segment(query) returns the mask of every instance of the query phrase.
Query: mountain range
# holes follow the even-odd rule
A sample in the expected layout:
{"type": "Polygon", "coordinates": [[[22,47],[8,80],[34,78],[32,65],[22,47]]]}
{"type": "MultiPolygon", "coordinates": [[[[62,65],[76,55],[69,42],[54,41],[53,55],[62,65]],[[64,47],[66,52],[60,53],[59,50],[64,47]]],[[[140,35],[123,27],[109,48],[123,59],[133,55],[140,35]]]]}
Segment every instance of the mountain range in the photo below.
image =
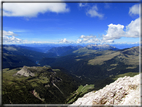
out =
{"type": "Polygon", "coordinates": [[[37,65],[36,62],[37,61],[43,58],[48,56],[47,54],[35,51],[33,51],[33,48],[28,48],[28,49],[23,46],[13,45],[3,45],[2,52],[3,61],[1,62],[3,62],[3,66],[1,67],[5,68],[9,67],[8,68],[20,67],[25,65],[34,66],[32,65],[37,65]]]}
{"type": "Polygon", "coordinates": [[[85,46],[89,49],[96,50],[118,50],[116,47],[105,44],[100,45],[96,44],[95,45],[93,44],[85,46]]]}
{"type": "Polygon", "coordinates": [[[89,81],[91,82],[93,78],[93,80],[98,78],[99,79],[105,78],[111,76],[118,74],[125,73],[130,71],[134,72],[138,72],[139,70],[139,47],[134,47],[129,49],[119,50],[94,50],[93,50],[85,47],[81,48],[72,52],[73,53],[68,55],[55,58],[44,58],[39,61],[39,62],[41,65],[45,65],[46,64],[56,68],[61,67],[66,69],[71,73],[78,76],[81,76],[81,78],[86,80],[87,82],[89,81]],[[90,77],[90,80],[89,79],[90,77]]]}
{"type": "Polygon", "coordinates": [[[46,52],[46,53],[50,54],[49,53],[54,55],[57,56],[64,56],[69,54],[76,50],[79,50],[77,49],[82,48],[82,46],[66,46],[62,47],[56,47],[52,48],[46,52]]]}
{"type": "Polygon", "coordinates": [[[32,47],[16,45],[3,45],[2,61],[3,75],[3,94],[3,99],[7,99],[3,103],[36,103],[30,99],[21,101],[14,99],[20,97],[18,93],[21,94],[28,93],[21,98],[26,99],[30,96],[38,103],[46,103],[50,104],[65,103],[69,104],[72,103],[80,97],[81,97],[86,93],[92,90],[98,90],[102,88],[106,85],[112,83],[117,76],[122,75],[134,75],[138,74],[139,70],[139,57],[140,53],[139,50],[139,46],[130,48],[120,49],[113,46],[107,45],[97,45],[91,44],[93,45],[81,46],[61,46],[57,47],[57,46],[44,47],[44,51],[38,47],[32,47]],[[10,88],[14,88],[11,92],[10,88]],[[11,84],[17,84],[15,86],[11,84]],[[14,94],[17,91],[17,94],[14,95],[14,94]],[[15,98],[9,97],[14,96],[15,98]],[[37,49],[39,51],[34,51],[37,49]],[[58,98],[60,100],[55,100],[58,98]],[[9,94],[5,93],[9,92],[9,94]]]}
{"type": "Polygon", "coordinates": [[[3,68],[8,68],[21,67],[25,65],[28,66],[43,66],[48,65],[52,67],[53,68],[63,68],[67,70],[67,72],[73,74],[77,76],[81,76],[83,80],[84,78],[88,79],[89,82],[89,78],[99,77],[97,78],[105,78],[114,75],[122,73],[125,73],[129,71],[138,72],[139,68],[139,47],[135,47],[123,49],[118,49],[112,46],[106,45],[88,45],[84,47],[80,46],[72,46],[54,47],[48,50],[46,53],[38,52],[32,50],[26,49],[20,46],[10,45],[4,45],[3,48],[3,68]]]}

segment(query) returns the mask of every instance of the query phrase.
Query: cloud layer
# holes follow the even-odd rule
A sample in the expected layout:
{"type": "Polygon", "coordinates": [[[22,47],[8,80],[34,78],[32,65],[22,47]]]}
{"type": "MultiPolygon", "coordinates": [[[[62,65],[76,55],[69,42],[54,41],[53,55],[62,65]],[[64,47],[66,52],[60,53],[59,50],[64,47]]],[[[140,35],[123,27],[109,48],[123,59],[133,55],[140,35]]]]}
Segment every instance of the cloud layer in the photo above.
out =
{"type": "Polygon", "coordinates": [[[87,3],[79,3],[79,7],[83,7],[87,6],[87,3]]]}
{"type": "Polygon", "coordinates": [[[80,39],[77,40],[77,43],[93,43],[101,41],[97,38],[95,37],[97,36],[91,36],[93,35],[89,36],[82,35],[81,34],[80,39]]]}
{"type": "Polygon", "coordinates": [[[3,3],[3,11],[4,9],[3,14],[5,16],[17,16],[32,17],[36,17],[39,13],[52,12],[58,13],[67,12],[69,11],[69,8],[66,7],[68,6],[64,3],[3,3]]]}

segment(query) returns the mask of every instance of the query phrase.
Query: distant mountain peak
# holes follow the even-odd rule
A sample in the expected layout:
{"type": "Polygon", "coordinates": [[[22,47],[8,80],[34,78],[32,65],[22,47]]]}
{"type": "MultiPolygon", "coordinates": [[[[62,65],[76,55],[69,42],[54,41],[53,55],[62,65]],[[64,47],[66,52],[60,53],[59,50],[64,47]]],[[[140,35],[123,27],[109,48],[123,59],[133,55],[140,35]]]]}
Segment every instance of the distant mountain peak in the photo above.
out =
{"type": "Polygon", "coordinates": [[[116,47],[108,45],[109,44],[89,44],[91,45],[87,45],[86,47],[94,50],[101,50],[99,49],[104,50],[109,50],[110,49],[115,50],[116,48],[116,47]]]}

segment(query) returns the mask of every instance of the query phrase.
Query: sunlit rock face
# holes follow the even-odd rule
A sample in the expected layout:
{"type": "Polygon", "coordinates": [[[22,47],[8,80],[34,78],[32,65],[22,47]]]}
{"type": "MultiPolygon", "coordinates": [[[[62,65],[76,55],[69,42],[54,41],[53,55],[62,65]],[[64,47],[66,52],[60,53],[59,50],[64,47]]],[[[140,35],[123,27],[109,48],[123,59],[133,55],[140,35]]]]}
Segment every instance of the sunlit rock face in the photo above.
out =
{"type": "Polygon", "coordinates": [[[122,78],[119,78],[114,82],[110,84],[105,86],[104,88],[99,90],[95,92],[93,92],[93,91],[86,94],[81,98],[80,98],[72,104],[69,106],[86,106],[109,105],[135,105],[140,106],[141,104],[141,92],[140,88],[141,86],[140,82],[141,76],[140,76],[141,74],[135,76],[134,77],[130,77],[126,76],[122,78]]]}
{"type": "Polygon", "coordinates": [[[31,72],[28,68],[29,67],[24,66],[21,70],[16,73],[15,75],[22,75],[27,77],[31,76],[35,76],[35,74],[31,72]]]}

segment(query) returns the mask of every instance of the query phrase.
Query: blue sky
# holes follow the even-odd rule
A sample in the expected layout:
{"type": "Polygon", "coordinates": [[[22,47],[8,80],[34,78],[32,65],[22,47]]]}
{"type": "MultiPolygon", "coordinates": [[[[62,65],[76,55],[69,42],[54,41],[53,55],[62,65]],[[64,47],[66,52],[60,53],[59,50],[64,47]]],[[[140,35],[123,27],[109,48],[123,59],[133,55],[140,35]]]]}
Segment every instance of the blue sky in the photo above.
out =
{"type": "Polygon", "coordinates": [[[139,3],[17,3],[19,4],[13,3],[4,3],[3,6],[3,43],[7,44],[37,43],[95,43],[93,44],[102,43],[138,43],[140,38],[140,16],[139,7],[140,7],[139,3]]]}

